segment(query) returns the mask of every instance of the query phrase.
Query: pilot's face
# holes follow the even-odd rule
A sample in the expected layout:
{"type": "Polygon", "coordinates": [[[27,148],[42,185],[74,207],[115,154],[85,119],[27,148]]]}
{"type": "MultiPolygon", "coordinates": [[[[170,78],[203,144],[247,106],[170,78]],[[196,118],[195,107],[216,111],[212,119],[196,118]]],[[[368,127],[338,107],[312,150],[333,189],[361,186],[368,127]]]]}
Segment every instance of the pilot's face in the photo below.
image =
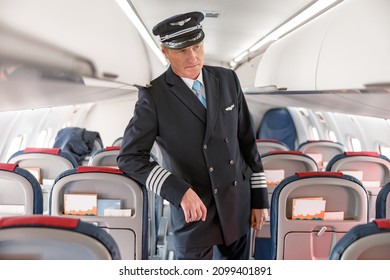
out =
{"type": "Polygon", "coordinates": [[[204,58],[204,51],[203,42],[193,45],[180,49],[171,49],[162,47],[162,51],[170,63],[173,71],[180,77],[189,78],[195,80],[198,76],[203,66],[204,58]]]}

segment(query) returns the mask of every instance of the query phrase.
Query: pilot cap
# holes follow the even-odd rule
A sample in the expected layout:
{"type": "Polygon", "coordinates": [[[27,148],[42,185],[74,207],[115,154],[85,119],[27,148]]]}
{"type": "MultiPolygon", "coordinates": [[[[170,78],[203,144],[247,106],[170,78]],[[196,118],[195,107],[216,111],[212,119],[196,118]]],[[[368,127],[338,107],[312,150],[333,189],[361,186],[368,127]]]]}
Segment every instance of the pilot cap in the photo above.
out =
{"type": "Polygon", "coordinates": [[[205,36],[200,23],[204,18],[204,14],[200,12],[191,12],[189,13],[181,14],[173,16],[157,24],[152,30],[154,35],[159,36],[162,44],[166,47],[172,49],[179,49],[184,48],[202,41],[205,36]]]}

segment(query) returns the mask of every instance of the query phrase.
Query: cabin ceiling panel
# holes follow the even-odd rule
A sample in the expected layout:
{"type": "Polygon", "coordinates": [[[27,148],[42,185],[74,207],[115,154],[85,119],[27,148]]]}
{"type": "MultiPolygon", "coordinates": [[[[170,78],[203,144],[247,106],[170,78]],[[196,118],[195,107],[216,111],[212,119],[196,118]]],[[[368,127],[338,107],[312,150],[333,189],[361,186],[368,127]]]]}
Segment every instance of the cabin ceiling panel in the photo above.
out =
{"type": "MultiPolygon", "coordinates": [[[[235,57],[254,44],[260,39],[313,1],[309,0],[297,0],[293,1],[277,0],[245,0],[241,1],[233,0],[215,0],[211,1],[207,0],[188,1],[178,0],[129,0],[134,6],[150,33],[153,27],[159,22],[176,14],[196,11],[207,12],[214,11],[222,13],[218,18],[207,18],[202,22],[205,33],[205,61],[218,62],[226,64],[235,57]],[[150,7],[159,7],[155,9],[150,7]]],[[[154,37],[155,41],[159,45],[158,38],[154,37]]]]}

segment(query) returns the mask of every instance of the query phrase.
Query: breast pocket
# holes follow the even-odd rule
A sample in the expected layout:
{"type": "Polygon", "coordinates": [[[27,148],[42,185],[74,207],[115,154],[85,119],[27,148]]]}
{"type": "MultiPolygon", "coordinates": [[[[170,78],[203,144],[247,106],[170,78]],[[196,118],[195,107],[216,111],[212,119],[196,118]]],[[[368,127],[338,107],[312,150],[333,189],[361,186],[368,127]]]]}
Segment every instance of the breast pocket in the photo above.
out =
{"type": "Polygon", "coordinates": [[[231,102],[226,105],[222,106],[221,110],[223,113],[224,122],[230,124],[235,124],[238,120],[238,108],[236,102],[231,102]]]}

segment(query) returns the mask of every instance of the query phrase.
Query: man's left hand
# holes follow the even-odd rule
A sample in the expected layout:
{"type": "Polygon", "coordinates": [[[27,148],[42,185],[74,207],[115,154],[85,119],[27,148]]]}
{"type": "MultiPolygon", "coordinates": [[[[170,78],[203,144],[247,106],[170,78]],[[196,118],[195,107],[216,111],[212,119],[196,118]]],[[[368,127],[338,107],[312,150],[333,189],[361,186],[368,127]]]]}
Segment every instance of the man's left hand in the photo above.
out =
{"type": "Polygon", "coordinates": [[[263,225],[265,222],[266,218],[268,215],[268,209],[252,209],[251,212],[251,227],[255,230],[260,230],[263,225]]]}

